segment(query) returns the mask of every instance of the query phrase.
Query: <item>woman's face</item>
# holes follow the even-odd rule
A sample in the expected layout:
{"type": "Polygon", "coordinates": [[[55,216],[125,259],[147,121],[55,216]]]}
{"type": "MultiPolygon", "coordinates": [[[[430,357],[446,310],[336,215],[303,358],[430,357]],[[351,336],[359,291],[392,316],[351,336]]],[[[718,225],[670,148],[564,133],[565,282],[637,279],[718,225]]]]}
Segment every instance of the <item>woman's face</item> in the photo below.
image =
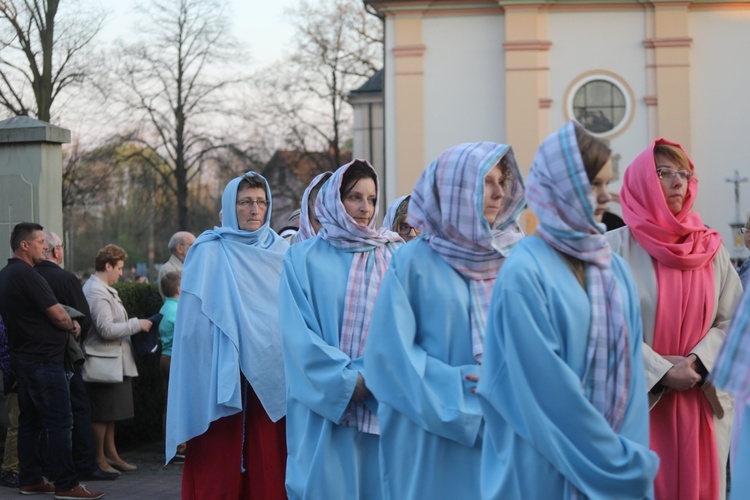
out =
{"type": "Polygon", "coordinates": [[[377,194],[375,182],[370,177],[364,177],[356,180],[351,188],[347,187],[348,191],[342,201],[346,211],[360,226],[368,226],[371,220],[374,215],[377,198],[377,194]]]}
{"type": "Polygon", "coordinates": [[[492,228],[500,211],[505,193],[503,187],[505,180],[503,173],[499,164],[490,170],[490,172],[485,176],[484,181],[483,216],[492,228]]]}
{"type": "Polygon", "coordinates": [[[613,168],[610,158],[599,171],[590,184],[596,200],[596,205],[594,213],[595,220],[600,223],[607,208],[607,204],[613,199],[609,191],[609,185],[613,176],[613,168]]]}
{"type": "Polygon", "coordinates": [[[683,207],[688,187],[689,181],[685,176],[692,177],[692,171],[681,168],[679,164],[665,155],[657,154],[655,157],[657,172],[659,172],[660,184],[664,194],[670,212],[675,215],[681,211],[683,207]]]}
{"type": "Polygon", "coordinates": [[[124,261],[119,259],[114,265],[114,266],[108,263],[105,264],[105,271],[108,285],[112,285],[118,282],[123,273],[124,261]]]}
{"type": "Polygon", "coordinates": [[[264,224],[268,208],[265,190],[258,187],[247,187],[247,188],[239,190],[237,194],[236,211],[238,226],[240,230],[255,231],[257,230],[264,224]]]}
{"type": "Polygon", "coordinates": [[[308,214],[310,223],[316,235],[322,227],[322,225],[319,220],[315,211],[315,203],[317,196],[308,200],[308,214]]]}
{"type": "Polygon", "coordinates": [[[419,236],[420,231],[406,222],[405,216],[398,225],[396,229],[398,233],[402,238],[404,242],[408,242],[415,238],[419,236]]]}

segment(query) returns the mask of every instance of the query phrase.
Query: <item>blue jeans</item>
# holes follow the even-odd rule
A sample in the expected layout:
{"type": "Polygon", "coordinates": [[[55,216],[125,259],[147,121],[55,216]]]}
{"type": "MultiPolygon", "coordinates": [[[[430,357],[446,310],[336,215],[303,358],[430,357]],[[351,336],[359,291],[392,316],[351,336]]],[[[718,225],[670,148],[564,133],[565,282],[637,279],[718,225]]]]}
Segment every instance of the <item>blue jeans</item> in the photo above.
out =
{"type": "Polygon", "coordinates": [[[91,428],[91,414],[90,403],[81,373],[81,366],[75,367],[69,383],[70,396],[73,419],[72,444],[72,452],[76,473],[80,476],[88,476],[98,469],[95,457],[94,443],[91,428]]]}
{"type": "Polygon", "coordinates": [[[11,356],[11,368],[18,381],[18,396],[20,409],[18,439],[18,450],[20,469],[19,481],[21,486],[37,484],[42,480],[42,461],[39,444],[43,432],[47,436],[47,456],[57,491],[66,491],[73,488],[78,484],[72,457],[72,426],[73,422],[67,376],[62,363],[44,363],[20,359],[11,356]]]}

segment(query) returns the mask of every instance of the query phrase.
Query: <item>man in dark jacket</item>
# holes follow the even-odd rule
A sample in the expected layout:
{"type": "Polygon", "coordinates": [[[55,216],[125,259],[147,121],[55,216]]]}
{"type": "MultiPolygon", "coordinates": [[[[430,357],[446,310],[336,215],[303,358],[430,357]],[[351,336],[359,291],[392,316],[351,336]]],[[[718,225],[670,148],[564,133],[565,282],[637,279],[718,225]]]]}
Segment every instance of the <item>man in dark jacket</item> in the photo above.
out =
{"type": "MultiPolygon", "coordinates": [[[[90,417],[90,404],[81,373],[81,366],[74,366],[69,383],[71,406],[73,416],[72,451],[78,480],[106,480],[118,478],[119,474],[104,471],[96,464],[90,417]]],[[[54,232],[44,231],[47,248],[45,259],[35,266],[36,271],[46,280],[60,304],[69,306],[83,313],[85,317],[82,321],[79,341],[82,343],[91,324],[90,310],[80,282],[74,274],[60,267],[64,259],[64,245],[60,237],[54,232]]]]}

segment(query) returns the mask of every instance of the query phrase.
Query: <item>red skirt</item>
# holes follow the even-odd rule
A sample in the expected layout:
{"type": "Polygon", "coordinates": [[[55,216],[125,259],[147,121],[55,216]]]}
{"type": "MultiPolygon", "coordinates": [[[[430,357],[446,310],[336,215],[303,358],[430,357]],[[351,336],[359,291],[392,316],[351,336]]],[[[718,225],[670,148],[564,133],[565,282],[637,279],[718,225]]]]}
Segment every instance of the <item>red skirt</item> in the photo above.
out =
{"type": "Polygon", "coordinates": [[[280,500],[286,498],[285,485],[286,452],[285,417],[275,423],[270,420],[252,388],[248,386],[244,446],[242,434],[243,412],[213,421],[205,433],[188,441],[182,479],[182,500],[240,499],[257,500],[280,500]],[[244,454],[245,473],[241,473],[241,458],[244,454]]]}

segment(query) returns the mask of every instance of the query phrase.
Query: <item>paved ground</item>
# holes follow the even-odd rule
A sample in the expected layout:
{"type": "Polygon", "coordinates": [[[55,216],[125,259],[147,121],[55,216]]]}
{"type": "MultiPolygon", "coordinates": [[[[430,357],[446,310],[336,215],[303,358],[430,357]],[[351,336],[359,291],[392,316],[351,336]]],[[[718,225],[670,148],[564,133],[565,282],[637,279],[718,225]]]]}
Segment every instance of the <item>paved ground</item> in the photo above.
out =
{"type": "MultiPolygon", "coordinates": [[[[180,499],[180,491],[182,468],[182,464],[170,464],[163,469],[163,446],[161,442],[143,445],[131,450],[121,449],[121,456],[130,463],[138,466],[139,470],[135,472],[124,473],[114,481],[98,481],[84,482],[89,489],[105,492],[104,498],[110,500],[149,500],[153,499],[166,500],[180,499]]],[[[0,499],[39,498],[53,498],[50,496],[20,496],[17,490],[0,486],[0,499]]]]}

